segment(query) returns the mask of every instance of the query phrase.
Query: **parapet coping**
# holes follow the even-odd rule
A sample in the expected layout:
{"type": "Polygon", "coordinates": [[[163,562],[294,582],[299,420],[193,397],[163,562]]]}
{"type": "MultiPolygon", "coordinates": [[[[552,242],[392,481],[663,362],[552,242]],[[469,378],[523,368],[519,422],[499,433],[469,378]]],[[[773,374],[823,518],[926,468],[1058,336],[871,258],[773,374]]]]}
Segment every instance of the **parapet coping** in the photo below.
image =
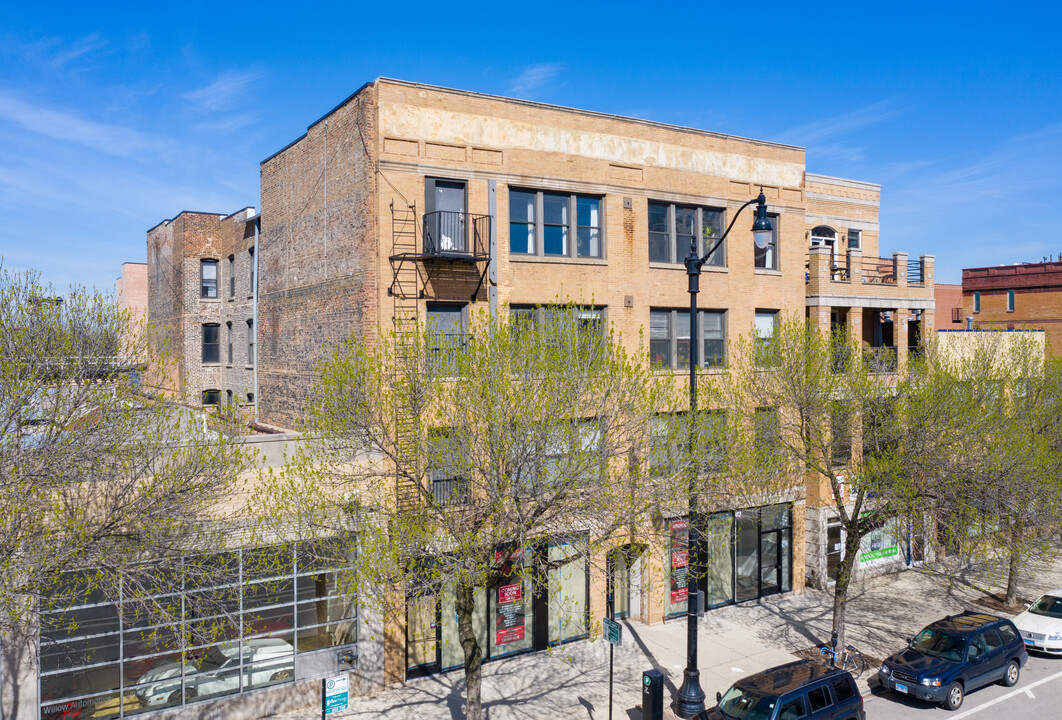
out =
{"type": "Polygon", "coordinates": [[[310,130],[350,102],[367,87],[381,83],[385,83],[418,89],[452,94],[467,97],[498,101],[527,107],[564,112],[591,117],[613,120],[657,128],[661,128],[708,137],[745,142],[761,146],[806,151],[804,146],[794,145],[752,138],[619,115],[497,95],[390,78],[381,76],[375,80],[366,83],[307,127],[307,131],[262,161],[261,165],[267,162],[305,138],[310,130]]]}

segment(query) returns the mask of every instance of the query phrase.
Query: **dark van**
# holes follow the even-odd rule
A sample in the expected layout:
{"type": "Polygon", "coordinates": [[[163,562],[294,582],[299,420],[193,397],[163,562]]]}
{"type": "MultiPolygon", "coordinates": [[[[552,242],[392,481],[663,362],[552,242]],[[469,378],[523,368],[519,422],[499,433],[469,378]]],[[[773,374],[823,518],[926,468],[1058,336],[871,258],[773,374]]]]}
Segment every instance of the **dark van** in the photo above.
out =
{"type": "Polygon", "coordinates": [[[738,681],[725,693],[717,694],[717,705],[702,716],[712,720],[725,720],[739,718],[743,720],[865,720],[862,698],[851,673],[813,660],[802,660],[766,670],[738,681]]]}

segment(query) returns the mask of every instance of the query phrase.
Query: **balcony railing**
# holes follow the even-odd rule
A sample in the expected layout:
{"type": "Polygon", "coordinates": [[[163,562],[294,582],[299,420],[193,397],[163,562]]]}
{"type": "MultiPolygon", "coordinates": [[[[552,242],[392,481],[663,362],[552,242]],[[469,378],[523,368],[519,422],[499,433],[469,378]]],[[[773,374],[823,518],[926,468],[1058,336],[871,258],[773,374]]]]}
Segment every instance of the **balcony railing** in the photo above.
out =
{"type": "Polygon", "coordinates": [[[458,259],[490,258],[490,215],[475,215],[463,212],[451,211],[436,211],[423,215],[423,251],[425,255],[458,259]]]}
{"type": "Polygon", "coordinates": [[[458,477],[441,477],[432,479],[432,494],[434,503],[439,506],[453,506],[465,504],[468,500],[468,483],[466,478],[458,477]]]}
{"type": "Polygon", "coordinates": [[[896,274],[896,265],[893,258],[887,258],[871,257],[862,259],[862,276],[864,284],[885,284],[894,285],[897,283],[896,274]]]}
{"type": "Polygon", "coordinates": [[[925,283],[923,261],[920,260],[916,261],[909,260],[907,264],[907,281],[909,285],[920,285],[925,283]]]}
{"type": "Polygon", "coordinates": [[[863,358],[868,370],[873,373],[892,373],[897,371],[897,348],[892,346],[883,346],[881,347],[875,347],[865,348],[863,358]]]}

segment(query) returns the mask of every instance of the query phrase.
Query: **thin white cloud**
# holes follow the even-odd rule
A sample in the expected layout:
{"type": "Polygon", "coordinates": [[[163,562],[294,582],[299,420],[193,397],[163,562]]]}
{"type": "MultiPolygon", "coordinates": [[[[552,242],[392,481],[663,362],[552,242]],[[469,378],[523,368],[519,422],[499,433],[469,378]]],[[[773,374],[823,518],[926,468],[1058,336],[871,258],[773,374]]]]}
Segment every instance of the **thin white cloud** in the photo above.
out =
{"type": "Polygon", "coordinates": [[[108,43],[97,34],[93,34],[80,39],[56,52],[52,57],[49,63],[53,68],[59,69],[89,54],[107,47],[108,43]]]}
{"type": "Polygon", "coordinates": [[[806,146],[847,135],[853,131],[889,120],[903,114],[903,109],[897,106],[894,100],[882,100],[863,108],[844,114],[825,118],[791,128],[781,133],[780,136],[788,141],[799,145],[806,146]]]}
{"type": "Polygon", "coordinates": [[[523,96],[531,95],[551,81],[564,69],[564,65],[560,63],[541,63],[526,68],[510,83],[510,90],[514,95],[523,96]]]}
{"type": "Polygon", "coordinates": [[[35,105],[0,91],[0,120],[5,120],[20,126],[29,132],[93,149],[108,155],[126,157],[140,155],[144,153],[160,153],[172,149],[173,145],[171,141],[129,128],[85,119],[71,113],[35,105]]]}
{"type": "Polygon", "coordinates": [[[245,87],[261,78],[263,74],[259,71],[247,70],[249,71],[233,71],[223,72],[210,84],[184,94],[182,97],[200,109],[213,112],[225,110],[232,107],[238,102],[240,94],[245,87]]]}

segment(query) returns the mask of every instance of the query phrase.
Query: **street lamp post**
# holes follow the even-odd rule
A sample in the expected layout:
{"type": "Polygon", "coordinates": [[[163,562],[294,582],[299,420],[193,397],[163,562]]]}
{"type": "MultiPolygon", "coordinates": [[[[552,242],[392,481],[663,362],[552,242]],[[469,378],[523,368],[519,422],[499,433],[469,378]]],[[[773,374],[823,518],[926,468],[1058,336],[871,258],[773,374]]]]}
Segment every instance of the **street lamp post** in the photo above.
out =
{"type": "MultiPolygon", "coordinates": [[[[690,407],[688,422],[688,448],[690,460],[689,477],[689,553],[687,587],[694,581],[701,566],[700,539],[695,518],[697,507],[697,464],[693,462],[695,447],[697,400],[697,368],[698,362],[697,321],[700,268],[725,240],[740,214],[753,203],[757,204],[756,215],[752,229],[756,246],[761,249],[767,247],[773,228],[767,216],[766,199],[761,186],[758,197],[750,200],[740,207],[723,234],[703,256],[698,257],[696,236],[691,241],[690,252],[685,261],[690,299],[691,344],[689,356],[689,385],[690,407]]],[[[682,684],[677,695],[676,714],[683,718],[693,718],[705,711],[705,695],[700,685],[698,663],[697,623],[698,617],[697,592],[688,592],[687,629],[687,661],[682,684]]]]}

